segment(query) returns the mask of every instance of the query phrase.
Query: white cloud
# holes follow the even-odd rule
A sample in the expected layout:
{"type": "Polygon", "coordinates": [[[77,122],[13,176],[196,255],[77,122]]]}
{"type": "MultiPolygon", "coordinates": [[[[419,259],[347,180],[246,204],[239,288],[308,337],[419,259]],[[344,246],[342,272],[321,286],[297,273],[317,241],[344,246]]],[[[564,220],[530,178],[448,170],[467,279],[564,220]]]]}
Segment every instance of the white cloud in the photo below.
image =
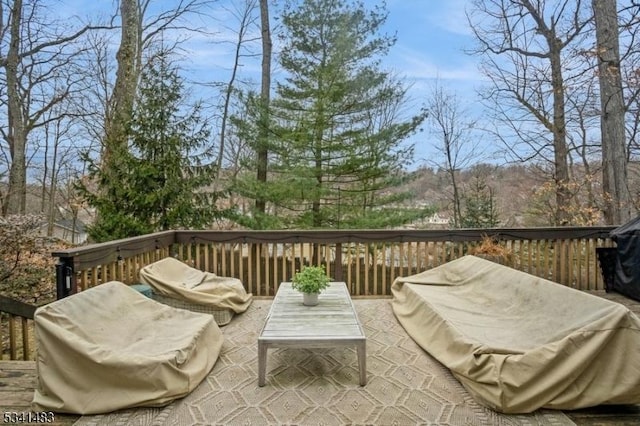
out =
{"type": "Polygon", "coordinates": [[[400,71],[408,78],[419,80],[430,79],[451,80],[475,82],[479,82],[484,79],[479,73],[475,62],[462,56],[455,61],[442,62],[433,60],[428,54],[418,50],[404,46],[396,46],[394,61],[389,65],[400,71]]]}
{"type": "Polygon", "coordinates": [[[437,2],[438,7],[432,5],[427,18],[428,24],[439,28],[447,32],[467,36],[472,35],[464,10],[470,6],[469,0],[448,0],[446,1],[437,2]]]}

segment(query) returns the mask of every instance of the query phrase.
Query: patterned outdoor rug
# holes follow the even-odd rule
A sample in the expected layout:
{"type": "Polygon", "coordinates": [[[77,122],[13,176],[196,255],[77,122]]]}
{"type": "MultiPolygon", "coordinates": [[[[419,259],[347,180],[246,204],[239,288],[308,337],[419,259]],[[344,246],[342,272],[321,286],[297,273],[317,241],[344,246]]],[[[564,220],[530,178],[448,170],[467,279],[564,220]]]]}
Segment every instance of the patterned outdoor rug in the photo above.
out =
{"type": "Polygon", "coordinates": [[[353,348],[319,349],[272,349],[268,351],[266,386],[257,387],[257,338],[271,304],[271,300],[255,300],[247,312],[234,318],[230,324],[222,328],[225,340],[220,357],[209,376],[188,396],[161,409],[132,409],[105,415],[83,416],[75,425],[262,425],[266,424],[327,425],[353,424],[396,425],[428,424],[443,425],[574,425],[561,411],[541,410],[529,415],[501,415],[476,403],[447,369],[422,350],[405,332],[394,316],[389,299],[356,299],[354,303],[367,337],[367,359],[368,385],[359,387],[356,353],[353,348]]]}

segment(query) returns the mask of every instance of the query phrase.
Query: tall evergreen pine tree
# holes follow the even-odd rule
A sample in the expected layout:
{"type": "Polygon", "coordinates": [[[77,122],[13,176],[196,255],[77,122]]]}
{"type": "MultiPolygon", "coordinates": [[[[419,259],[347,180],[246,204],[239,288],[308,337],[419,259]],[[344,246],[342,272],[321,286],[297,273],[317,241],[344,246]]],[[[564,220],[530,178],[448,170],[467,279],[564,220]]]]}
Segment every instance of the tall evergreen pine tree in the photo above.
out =
{"type": "Polygon", "coordinates": [[[200,105],[184,106],[183,84],[176,68],[171,65],[167,54],[160,52],[143,72],[132,122],[128,126],[128,143],[116,153],[118,160],[109,174],[104,173],[96,162],[90,161],[90,178],[97,183],[98,190],[91,193],[84,184],[79,188],[90,204],[97,209],[99,220],[89,228],[89,235],[96,241],[104,241],[164,230],[180,228],[199,228],[208,226],[219,213],[215,208],[214,203],[218,195],[209,191],[213,176],[212,166],[204,163],[208,158],[205,148],[210,132],[207,124],[200,115],[200,105]]]}
{"type": "Polygon", "coordinates": [[[285,29],[280,64],[286,74],[286,80],[276,86],[276,96],[271,105],[271,133],[269,179],[266,185],[248,181],[242,182],[241,189],[249,196],[258,192],[269,201],[273,215],[271,221],[261,220],[274,226],[308,228],[349,228],[366,227],[377,228],[401,224],[423,215],[424,211],[399,208],[401,202],[411,195],[393,190],[406,176],[402,171],[412,159],[412,147],[401,144],[425,118],[422,114],[403,121],[399,118],[407,89],[380,68],[380,57],[386,54],[395,41],[392,37],[378,35],[387,13],[380,7],[368,12],[361,2],[347,3],[336,0],[304,0],[296,8],[292,3],[286,7],[282,20],[285,29]]]}

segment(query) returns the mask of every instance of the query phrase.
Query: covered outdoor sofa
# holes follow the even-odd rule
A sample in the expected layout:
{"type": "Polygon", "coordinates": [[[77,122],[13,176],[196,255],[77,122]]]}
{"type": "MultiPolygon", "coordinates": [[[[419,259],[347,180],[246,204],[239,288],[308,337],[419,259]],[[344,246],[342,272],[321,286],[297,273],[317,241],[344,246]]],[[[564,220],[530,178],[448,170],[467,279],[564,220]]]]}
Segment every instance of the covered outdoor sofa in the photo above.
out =
{"type": "Polygon", "coordinates": [[[213,273],[201,271],[171,257],[169,257],[150,264],[142,268],[139,273],[140,281],[150,286],[153,293],[152,298],[160,302],[176,307],[194,311],[212,314],[218,325],[224,325],[230,322],[234,314],[242,313],[251,305],[252,295],[247,293],[241,281],[236,278],[219,276],[213,273]]]}
{"type": "Polygon", "coordinates": [[[38,379],[32,406],[35,411],[50,411],[79,414],[99,414],[132,407],[163,406],[190,393],[207,375],[216,363],[223,341],[222,333],[211,316],[173,308],[151,300],[122,283],[114,281],[102,284],[37,309],[34,317],[37,346],[36,366],[38,379]]]}
{"type": "Polygon", "coordinates": [[[448,368],[477,401],[497,411],[508,413],[526,413],[542,408],[569,410],[604,404],[640,404],[640,320],[624,306],[478,257],[466,256],[412,276],[397,278],[392,285],[392,306],[396,317],[412,338],[424,349],[448,368]]]}

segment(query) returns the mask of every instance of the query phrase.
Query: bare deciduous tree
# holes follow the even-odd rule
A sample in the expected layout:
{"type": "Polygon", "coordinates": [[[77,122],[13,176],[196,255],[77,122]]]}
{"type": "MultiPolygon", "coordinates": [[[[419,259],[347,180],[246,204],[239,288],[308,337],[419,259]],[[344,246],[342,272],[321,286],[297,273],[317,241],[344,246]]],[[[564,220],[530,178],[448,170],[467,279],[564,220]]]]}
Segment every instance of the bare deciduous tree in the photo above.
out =
{"type": "Polygon", "coordinates": [[[253,14],[257,4],[255,0],[245,0],[243,7],[237,7],[230,12],[238,19],[239,25],[234,52],[234,62],[232,68],[231,74],[224,90],[224,102],[220,127],[219,148],[217,163],[216,180],[220,181],[225,153],[225,146],[227,126],[237,76],[243,55],[242,50],[245,43],[252,40],[247,39],[248,34],[256,20],[253,14]]]}
{"type": "Polygon", "coordinates": [[[427,115],[427,121],[431,126],[431,133],[437,142],[435,148],[442,156],[442,161],[432,162],[434,166],[445,170],[451,185],[451,202],[453,209],[453,227],[458,228],[462,221],[461,202],[462,198],[461,189],[457,179],[461,170],[471,165],[472,161],[477,160],[480,154],[479,143],[471,134],[475,126],[475,121],[469,118],[469,113],[463,106],[460,101],[454,93],[446,89],[438,82],[434,87],[426,102],[427,115]]]}
{"type": "Polygon", "coordinates": [[[27,167],[27,156],[29,133],[36,127],[42,125],[42,118],[45,113],[67,98],[74,83],[73,79],[64,79],[69,76],[68,66],[79,49],[74,43],[86,32],[97,27],[86,25],[71,31],[63,23],[54,21],[46,14],[41,1],[35,0],[24,3],[20,0],[0,2],[0,70],[6,90],[2,94],[1,102],[6,109],[7,125],[1,127],[2,137],[8,144],[10,163],[8,193],[2,210],[6,214],[24,213],[26,209],[27,167]],[[41,93],[48,98],[36,107],[31,101],[41,93]],[[8,13],[4,13],[6,7],[8,13]]]}
{"type": "MultiPolygon", "coordinates": [[[[596,212],[602,211],[602,197],[595,182],[599,182],[601,166],[593,160],[600,155],[601,143],[595,137],[592,130],[598,126],[599,114],[597,91],[597,83],[593,78],[592,73],[586,72],[578,85],[573,83],[571,90],[567,90],[568,126],[567,138],[570,152],[570,167],[572,176],[579,184],[580,191],[585,193],[581,205],[596,212]]],[[[592,67],[585,67],[585,69],[592,69],[592,67]]]]}
{"type": "Polygon", "coordinates": [[[551,4],[541,0],[473,0],[473,10],[468,13],[469,22],[479,45],[475,52],[482,55],[485,61],[483,72],[491,79],[492,88],[487,97],[498,112],[505,112],[505,103],[511,102],[512,110],[505,114],[507,127],[531,148],[529,155],[533,158],[543,155],[547,147],[536,145],[539,138],[550,140],[551,156],[556,193],[557,216],[555,220],[556,224],[565,224],[569,222],[569,212],[562,207],[571,203],[570,178],[568,163],[568,148],[566,138],[565,84],[563,51],[570,45],[579,41],[591,19],[591,15],[585,12],[585,0],[565,0],[551,4]]]}

